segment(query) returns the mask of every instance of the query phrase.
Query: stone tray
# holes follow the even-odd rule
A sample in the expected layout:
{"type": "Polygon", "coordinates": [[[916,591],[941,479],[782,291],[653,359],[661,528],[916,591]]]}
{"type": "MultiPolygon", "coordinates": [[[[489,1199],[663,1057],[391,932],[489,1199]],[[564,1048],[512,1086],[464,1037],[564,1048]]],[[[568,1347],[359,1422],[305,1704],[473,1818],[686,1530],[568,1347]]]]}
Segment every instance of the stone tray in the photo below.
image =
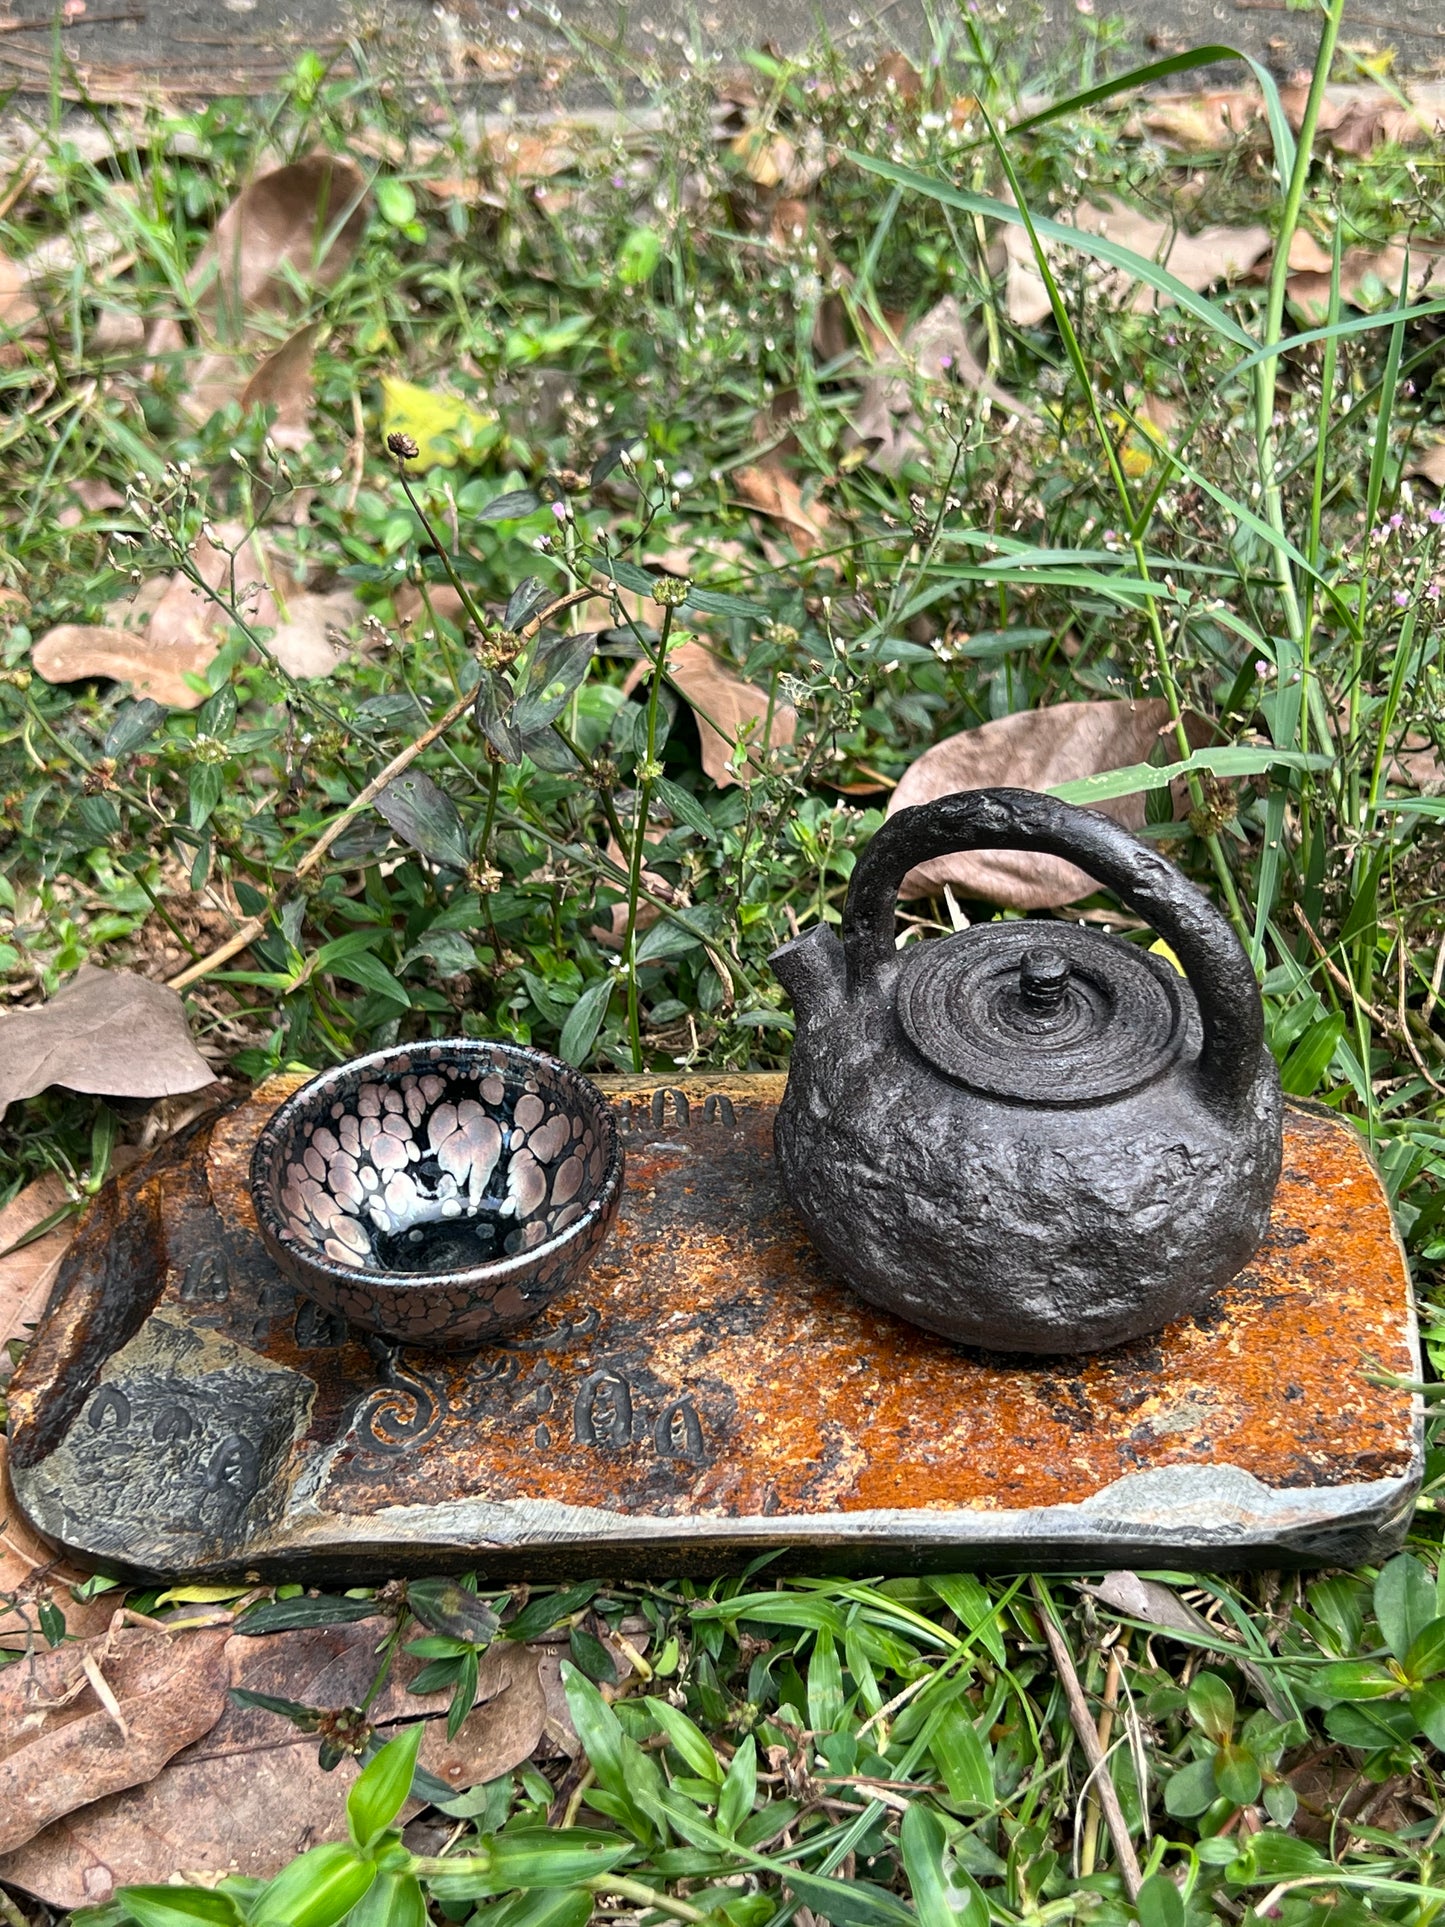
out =
{"type": "Polygon", "coordinates": [[[1271,1234],[1253,1266],[1201,1314],[1150,1340],[1092,1359],[1029,1360],[964,1351],[868,1308],[825,1276],[778,1190],[770,1134],[782,1079],[754,1075],[663,1086],[645,1079],[610,1079],[627,1147],[626,1189],[614,1236],[588,1279],[513,1340],[460,1359],[364,1342],[294,1293],[267,1261],[246,1191],[250,1150],[265,1116],[300,1080],[274,1080],[235,1108],[199,1124],[106,1187],[73,1245],[46,1316],[11,1389],[11,1473],[20,1508],[39,1531],[77,1557],[125,1574],[187,1579],[227,1576],[354,1583],[406,1572],[476,1568],[491,1580],[703,1571],[781,1547],[812,1571],[1159,1563],[1210,1568],[1373,1561],[1400,1544],[1423,1469],[1419,1361],[1407,1270],[1380,1181],[1350,1125],[1292,1106],[1271,1234]]]}

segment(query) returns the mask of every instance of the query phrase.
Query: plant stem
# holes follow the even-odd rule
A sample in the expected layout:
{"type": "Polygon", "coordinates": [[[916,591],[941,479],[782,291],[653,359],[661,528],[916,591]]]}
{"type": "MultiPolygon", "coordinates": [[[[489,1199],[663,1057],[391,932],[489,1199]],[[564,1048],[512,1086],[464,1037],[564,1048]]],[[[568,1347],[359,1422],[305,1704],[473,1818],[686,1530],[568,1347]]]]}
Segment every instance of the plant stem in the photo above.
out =
{"type": "Polygon", "coordinates": [[[717,1919],[716,1915],[706,1913],[684,1900],[670,1896],[639,1881],[613,1874],[588,1878],[581,1884],[597,1894],[614,1894],[688,1923],[704,1923],[717,1919]]]}
{"type": "Polygon", "coordinates": [[[646,745],[639,775],[628,878],[627,921],[623,953],[626,961],[628,1029],[634,1072],[641,1073],[644,1069],[640,1027],[637,946],[637,915],[652,786],[659,767],[656,763],[657,723],[675,607],[668,603],[664,608],[660,638],[650,677],[646,715],[646,745]]]}

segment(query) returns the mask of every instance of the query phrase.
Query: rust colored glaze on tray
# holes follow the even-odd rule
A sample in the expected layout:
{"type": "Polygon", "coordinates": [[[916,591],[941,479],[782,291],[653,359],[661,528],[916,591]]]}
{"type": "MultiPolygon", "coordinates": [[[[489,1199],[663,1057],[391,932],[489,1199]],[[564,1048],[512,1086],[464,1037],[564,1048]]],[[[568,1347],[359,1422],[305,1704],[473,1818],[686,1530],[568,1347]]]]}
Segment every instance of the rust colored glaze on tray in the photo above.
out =
{"type": "Polygon", "coordinates": [[[262,1121],[297,1082],[279,1080],[110,1187],[81,1234],[48,1319],[12,1389],[13,1469],[21,1507],[56,1542],[115,1564],[168,1573],[304,1567],[338,1573],[425,1565],[464,1549],[589,1569],[668,1565],[773,1543],[856,1544],[864,1564],[885,1564],[889,1548],[974,1564],[1036,1539],[1075,1561],[1139,1532],[1182,1558],[1213,1545],[1228,1565],[1233,1498],[1214,1494],[1213,1472],[1283,1508],[1279,1542],[1240,1526],[1240,1557],[1309,1555],[1313,1519],[1324,1551],[1396,1538],[1419,1472],[1419,1401],[1379,1381],[1419,1375],[1408,1280],[1381,1184],[1348,1124],[1292,1109],[1270,1235],[1254,1264],[1202,1314],[1150,1339],[1089,1360],[1024,1360],[966,1352],[870,1308],[826,1277],[777,1186],[770,1137],[781,1077],[734,1077],[663,1087],[646,1080],[610,1080],[627,1147],[627,1186],[613,1235],[590,1275],[531,1327],[466,1359],[364,1342],[287,1287],[261,1248],[246,1184],[251,1149],[262,1121]],[[1190,1478],[1206,1496],[1194,1546],[1185,1517],[1190,1478]],[[1148,1536],[1160,1503],[1174,1520],[1148,1536]]]}

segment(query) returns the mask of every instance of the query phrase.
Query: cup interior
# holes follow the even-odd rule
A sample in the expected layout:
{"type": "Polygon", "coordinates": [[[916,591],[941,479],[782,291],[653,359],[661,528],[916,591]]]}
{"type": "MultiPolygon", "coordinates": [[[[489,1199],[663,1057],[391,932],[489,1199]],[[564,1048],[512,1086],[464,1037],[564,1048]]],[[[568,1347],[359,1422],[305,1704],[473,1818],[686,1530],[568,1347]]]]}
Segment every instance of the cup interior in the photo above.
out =
{"type": "Polygon", "coordinates": [[[295,1095],[273,1123],[274,1153],[269,1162],[271,1202],[289,1243],[319,1260],[374,1275],[425,1276],[470,1271],[535,1251],[577,1222],[603,1187],[614,1136],[600,1094],[560,1063],[504,1046],[419,1047],[392,1062],[368,1060],[327,1075],[295,1095]]]}

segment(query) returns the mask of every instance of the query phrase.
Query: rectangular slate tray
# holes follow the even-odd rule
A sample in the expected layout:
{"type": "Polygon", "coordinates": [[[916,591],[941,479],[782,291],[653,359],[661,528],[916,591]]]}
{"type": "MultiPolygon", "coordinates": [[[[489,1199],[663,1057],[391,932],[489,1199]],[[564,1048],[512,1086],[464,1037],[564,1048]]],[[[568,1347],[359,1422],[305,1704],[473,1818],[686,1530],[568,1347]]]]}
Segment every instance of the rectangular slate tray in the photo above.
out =
{"type": "Polygon", "coordinates": [[[275,1080],[217,1118],[203,1121],[106,1187],[73,1245],[43,1324],[11,1388],[11,1474],[20,1508],[42,1534],[77,1557],[126,1574],[192,1579],[234,1575],[353,1583],[400,1573],[474,1568],[497,1580],[712,1569],[778,1547],[814,1571],[1028,1565],[1057,1569],[1152,1561],[1206,1567],[1357,1562],[1382,1557],[1402,1541],[1424,1464],[1419,1355],[1407,1271],[1380,1179],[1350,1125],[1292,1106],[1271,1232],[1255,1263],[1203,1312],[1156,1337],[1093,1359],[1028,1360],[965,1351],[869,1308],[824,1273],[779,1190],[770,1142],[781,1077],[735,1076],[664,1085],[648,1079],[608,1079],[627,1152],[626,1190],[614,1235],[590,1276],[512,1340],[459,1359],[364,1341],[293,1292],[263,1253],[246,1189],[251,1146],[264,1119],[299,1080],[275,1080]]]}

